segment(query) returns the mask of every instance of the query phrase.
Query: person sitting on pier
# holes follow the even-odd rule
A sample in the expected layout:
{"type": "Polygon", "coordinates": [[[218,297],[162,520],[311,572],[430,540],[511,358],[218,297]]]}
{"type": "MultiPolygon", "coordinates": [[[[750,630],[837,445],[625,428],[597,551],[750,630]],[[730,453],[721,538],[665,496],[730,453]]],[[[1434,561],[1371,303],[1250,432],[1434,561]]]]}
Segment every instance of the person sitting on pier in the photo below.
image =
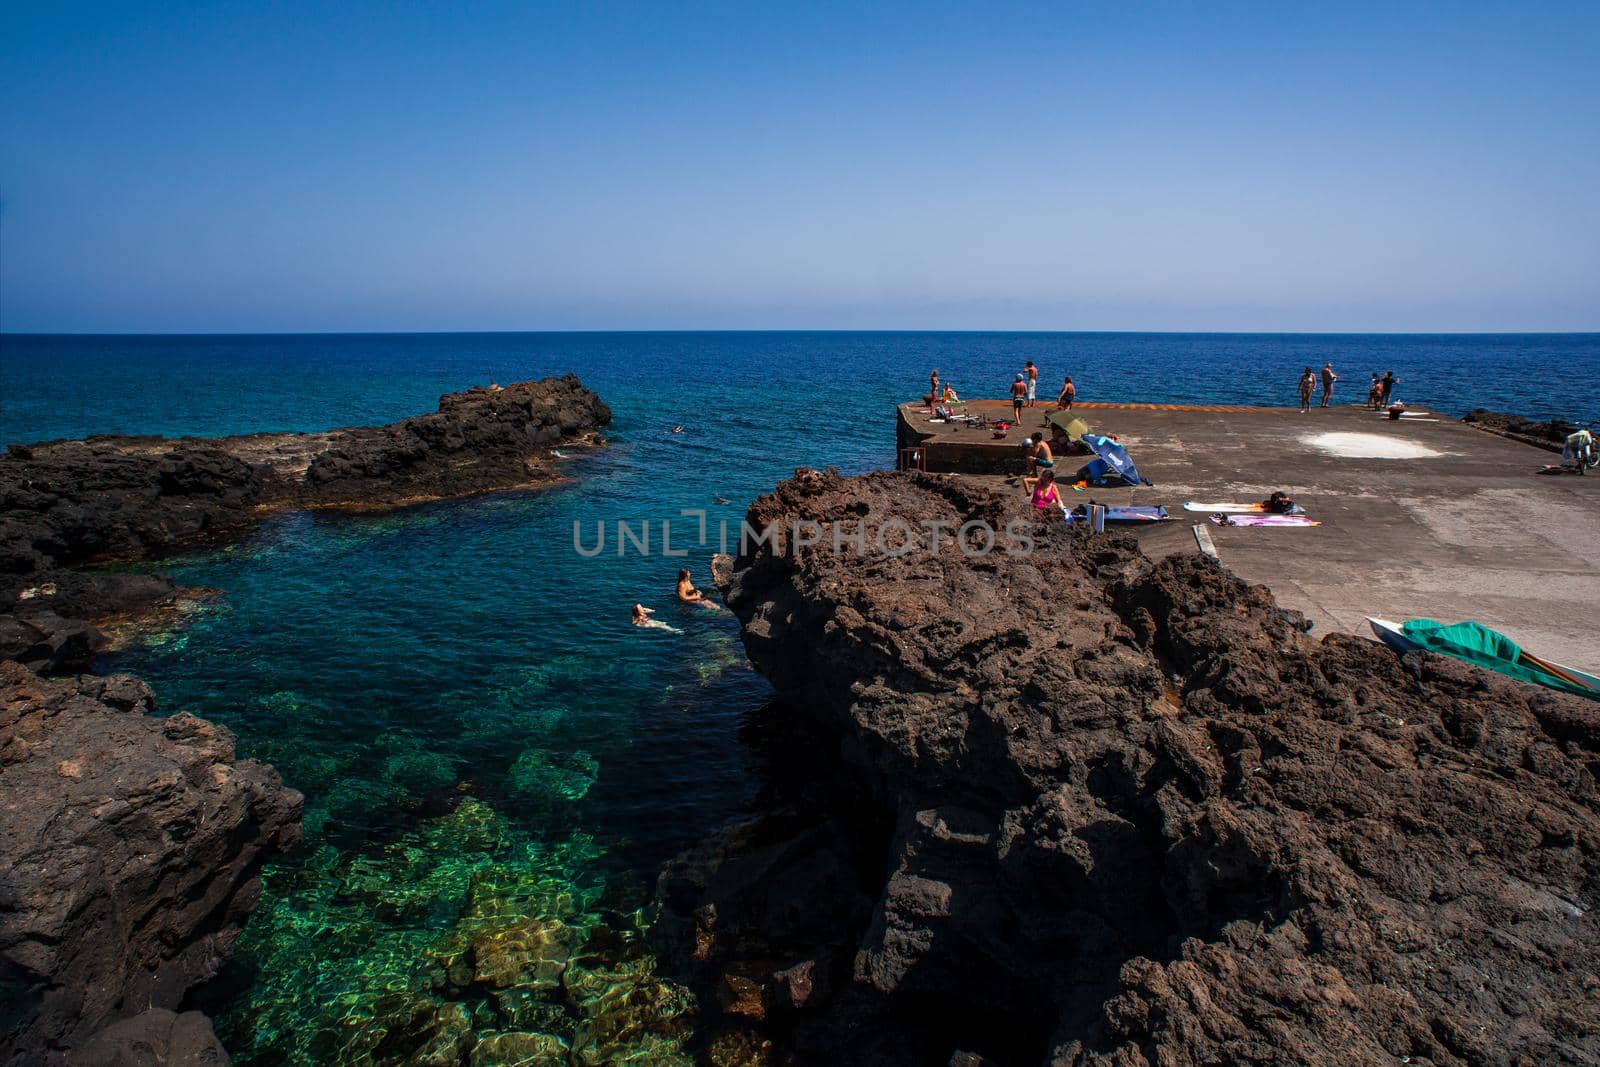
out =
{"type": "Polygon", "coordinates": [[[943,403],[948,404],[960,403],[959,397],[953,387],[952,383],[946,382],[944,386],[942,398],[943,403]]]}
{"type": "Polygon", "coordinates": [[[1373,410],[1380,410],[1383,388],[1378,375],[1374,371],[1371,375],[1371,383],[1367,400],[1368,406],[1373,410]]]}

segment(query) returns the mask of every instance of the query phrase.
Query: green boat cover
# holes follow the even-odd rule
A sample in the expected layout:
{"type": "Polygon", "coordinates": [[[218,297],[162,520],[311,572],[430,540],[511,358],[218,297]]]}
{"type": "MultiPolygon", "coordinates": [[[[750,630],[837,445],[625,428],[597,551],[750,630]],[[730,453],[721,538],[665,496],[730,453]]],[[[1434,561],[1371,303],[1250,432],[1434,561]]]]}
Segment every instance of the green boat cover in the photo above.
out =
{"type": "Polygon", "coordinates": [[[1576,685],[1521,660],[1522,653],[1519,645],[1508,637],[1479,623],[1468,621],[1448,625],[1431,619],[1416,619],[1404,623],[1400,628],[1408,639],[1431,651],[1454,657],[1511,677],[1600,701],[1600,693],[1586,686],[1576,685]]]}

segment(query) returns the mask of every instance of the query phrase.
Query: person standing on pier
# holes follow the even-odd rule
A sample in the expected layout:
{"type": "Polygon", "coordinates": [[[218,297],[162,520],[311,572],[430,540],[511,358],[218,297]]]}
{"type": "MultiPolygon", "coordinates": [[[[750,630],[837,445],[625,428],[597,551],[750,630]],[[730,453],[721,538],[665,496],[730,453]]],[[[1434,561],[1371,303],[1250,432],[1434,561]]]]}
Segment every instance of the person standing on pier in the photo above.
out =
{"type": "Polygon", "coordinates": [[[1401,381],[1394,375],[1393,370],[1388,370],[1380,381],[1381,390],[1380,407],[1385,407],[1389,405],[1393,387],[1401,381]]]}
{"type": "Polygon", "coordinates": [[[1057,406],[1061,410],[1072,410],[1075,399],[1076,389],[1071,377],[1066,375],[1057,406]]]}
{"type": "Polygon", "coordinates": [[[1374,410],[1378,410],[1381,406],[1383,388],[1378,376],[1374,371],[1371,375],[1371,382],[1367,402],[1369,407],[1374,410]]]}
{"type": "Polygon", "coordinates": [[[1014,413],[1014,420],[1019,426],[1022,420],[1022,411],[1026,402],[1028,391],[1024,375],[1019,373],[1012,384],[1011,389],[1011,396],[1014,413]]]}
{"type": "Polygon", "coordinates": [[[933,368],[930,378],[930,405],[938,405],[940,398],[940,384],[939,371],[933,368]]]}
{"type": "Polygon", "coordinates": [[[1028,408],[1035,406],[1038,375],[1038,370],[1033,362],[1030,360],[1025,362],[1025,368],[1027,391],[1026,396],[1028,408]]]}
{"type": "Polygon", "coordinates": [[[1312,396],[1316,381],[1316,376],[1311,367],[1306,365],[1299,380],[1300,409],[1302,413],[1309,411],[1312,396]]]}
{"type": "Polygon", "coordinates": [[[1334,383],[1339,380],[1331,362],[1326,362],[1321,372],[1321,378],[1323,389],[1321,403],[1322,408],[1330,406],[1334,383]]]}

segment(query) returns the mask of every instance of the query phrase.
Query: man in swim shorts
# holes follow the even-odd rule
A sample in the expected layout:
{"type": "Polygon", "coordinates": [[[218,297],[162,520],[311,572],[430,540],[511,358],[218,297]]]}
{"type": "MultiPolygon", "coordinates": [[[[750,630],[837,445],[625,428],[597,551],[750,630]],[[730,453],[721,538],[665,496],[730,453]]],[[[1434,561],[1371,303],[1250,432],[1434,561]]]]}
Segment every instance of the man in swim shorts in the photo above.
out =
{"type": "Polygon", "coordinates": [[[1038,375],[1038,369],[1031,360],[1025,362],[1026,383],[1027,387],[1026,400],[1029,407],[1035,406],[1038,375]]]}
{"type": "Polygon", "coordinates": [[[1017,424],[1021,423],[1023,406],[1026,402],[1028,391],[1024,374],[1018,373],[1010,389],[1014,413],[1014,420],[1017,424]]]}

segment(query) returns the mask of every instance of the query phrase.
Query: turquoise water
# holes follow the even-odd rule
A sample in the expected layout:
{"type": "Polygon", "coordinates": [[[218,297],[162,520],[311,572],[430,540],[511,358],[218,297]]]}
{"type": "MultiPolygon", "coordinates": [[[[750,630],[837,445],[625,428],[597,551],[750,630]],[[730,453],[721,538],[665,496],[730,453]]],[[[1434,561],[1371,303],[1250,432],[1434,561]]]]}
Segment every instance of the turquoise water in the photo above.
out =
{"type": "Polygon", "coordinates": [[[967,395],[998,395],[1025,358],[1039,363],[1047,387],[1072,372],[1083,399],[1290,403],[1298,367],[1332,358],[1349,384],[1392,367],[1405,381],[1397,395],[1456,413],[1481,404],[1536,416],[1600,417],[1600,336],[1453,337],[957,334],[582,334],[179,338],[0,338],[0,439],[10,442],[101,432],[221,433],[386,422],[433,408],[439,394],[478,383],[576,371],[617,413],[611,448],[569,460],[570,482],[549,490],[434,504],[380,516],[287,515],[227,550],[162,563],[180,581],[221,591],[179,628],[103,659],[98,669],[135,671],[153,684],[165,709],[187,709],[233,728],[243,755],[270,761],[307,797],[305,846],[268,871],[263,902],[227,975],[200,996],[240,1063],[394,1062],[425,1048],[458,1048],[470,1033],[497,1063],[529,1058],[530,1042],[564,1042],[581,1062],[670,1062],[681,1055],[692,1026],[685,993],[657,973],[640,937],[653,876],[662,860],[734,817],[754,796],[753,764],[738,730],[771,696],[744,662],[733,621],[671,600],[675,569],[687,564],[704,586],[712,547],[691,543],[685,559],[574,553],[572,522],[656,521],[693,507],[736,523],[748,501],[803,464],[865,470],[893,463],[892,402],[920,392],[933,366],[967,395]],[[639,631],[627,619],[637,599],[683,633],[639,631]]]}

